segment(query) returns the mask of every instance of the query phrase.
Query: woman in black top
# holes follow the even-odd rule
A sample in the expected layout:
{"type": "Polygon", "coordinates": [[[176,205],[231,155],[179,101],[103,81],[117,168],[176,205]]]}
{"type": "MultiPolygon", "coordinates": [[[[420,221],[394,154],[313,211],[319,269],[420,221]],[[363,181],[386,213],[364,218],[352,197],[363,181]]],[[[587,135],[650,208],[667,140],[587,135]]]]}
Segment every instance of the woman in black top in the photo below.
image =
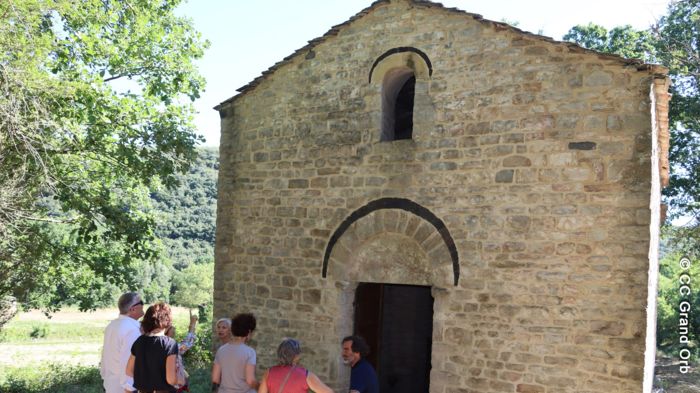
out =
{"type": "Polygon", "coordinates": [[[171,325],[171,310],[167,304],[160,302],[148,308],[141,323],[143,334],[134,343],[131,349],[131,355],[127,363],[126,374],[134,378],[134,387],[140,392],[147,392],[168,393],[177,391],[173,386],[176,382],[176,358],[178,351],[177,341],[164,334],[171,325]]]}

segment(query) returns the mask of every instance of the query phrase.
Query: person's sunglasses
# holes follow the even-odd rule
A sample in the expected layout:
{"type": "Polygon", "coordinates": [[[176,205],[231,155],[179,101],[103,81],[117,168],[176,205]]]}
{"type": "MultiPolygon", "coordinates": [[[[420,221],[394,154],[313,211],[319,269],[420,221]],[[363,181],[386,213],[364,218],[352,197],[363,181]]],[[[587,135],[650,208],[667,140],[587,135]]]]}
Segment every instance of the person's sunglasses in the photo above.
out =
{"type": "Polygon", "coordinates": [[[140,300],[140,301],[132,305],[131,307],[135,307],[139,305],[143,305],[144,304],[142,300],[140,300]]]}

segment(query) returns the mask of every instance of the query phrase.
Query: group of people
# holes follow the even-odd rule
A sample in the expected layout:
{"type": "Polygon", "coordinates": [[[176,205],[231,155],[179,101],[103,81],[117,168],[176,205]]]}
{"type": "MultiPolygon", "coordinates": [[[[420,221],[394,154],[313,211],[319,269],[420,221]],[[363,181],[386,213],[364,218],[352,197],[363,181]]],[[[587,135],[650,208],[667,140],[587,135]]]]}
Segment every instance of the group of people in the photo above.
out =
{"type": "Polygon", "coordinates": [[[171,309],[167,304],[160,302],[152,305],[144,313],[144,304],[137,292],[127,292],[118,299],[119,317],[109,323],[105,330],[100,366],[100,373],[102,377],[104,390],[108,393],[141,392],[180,392],[188,390],[187,383],[188,376],[181,357],[194,344],[197,316],[190,315],[189,330],[184,340],[178,344],[175,340],[175,329],[172,323],[171,309]],[[143,316],[142,322],[137,321],[143,316]]]}
{"type": "MultiPolygon", "coordinates": [[[[137,292],[128,292],[120,297],[118,303],[120,314],[118,318],[109,323],[105,331],[100,370],[106,393],[174,393],[188,390],[187,376],[181,356],[194,344],[196,317],[191,315],[189,330],[185,339],[179,344],[175,341],[170,306],[161,302],[151,305],[144,313],[144,304],[137,292]]],[[[253,314],[243,313],[233,317],[219,319],[216,324],[216,333],[222,344],[216,353],[211,376],[213,393],[305,393],[311,390],[316,393],[334,393],[314,373],[299,365],[302,351],[300,341],[286,337],[277,348],[278,365],[266,370],[259,382],[256,378],[256,351],[246,344],[252,337],[256,328],[256,319],[253,314]]],[[[347,336],[342,341],[342,357],[345,364],[351,367],[350,393],[379,393],[377,374],[365,358],[369,352],[369,347],[361,336],[347,336]]]]}

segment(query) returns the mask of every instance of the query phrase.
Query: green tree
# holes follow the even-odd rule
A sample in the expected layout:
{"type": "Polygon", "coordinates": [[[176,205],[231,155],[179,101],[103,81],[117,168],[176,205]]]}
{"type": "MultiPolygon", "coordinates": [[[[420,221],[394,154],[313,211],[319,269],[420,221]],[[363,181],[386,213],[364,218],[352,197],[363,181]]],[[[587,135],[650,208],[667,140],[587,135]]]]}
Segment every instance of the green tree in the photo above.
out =
{"type": "Polygon", "coordinates": [[[679,263],[684,255],[680,252],[676,251],[665,256],[660,262],[659,288],[657,308],[657,347],[669,354],[678,354],[680,349],[684,347],[690,350],[695,360],[700,359],[700,348],[698,344],[700,337],[700,314],[691,310],[688,314],[689,323],[687,336],[688,344],[680,343],[680,326],[681,314],[680,305],[682,301],[687,301],[692,306],[700,304],[700,292],[693,285],[693,279],[700,276],[700,266],[696,258],[688,269],[682,268],[679,263]],[[689,292],[681,292],[682,281],[686,284],[689,277],[691,286],[689,292]],[[683,274],[688,275],[682,279],[683,274]]]}
{"type": "Polygon", "coordinates": [[[136,287],[143,296],[143,300],[147,303],[154,303],[158,301],[170,302],[170,294],[172,282],[172,276],[176,273],[172,267],[163,261],[157,261],[153,262],[147,261],[143,261],[138,264],[135,271],[136,283],[136,287]]]}
{"type": "MultiPolygon", "coordinates": [[[[700,239],[699,217],[700,213],[700,140],[700,0],[671,1],[667,15],[661,18],[654,30],[658,39],[659,57],[663,65],[669,68],[672,83],[671,92],[673,96],[670,103],[669,114],[671,129],[671,144],[669,154],[671,166],[670,186],[664,191],[669,203],[672,217],[687,216],[695,219],[678,234],[687,238],[700,239]]],[[[700,255],[700,251],[697,247],[700,242],[694,242],[695,248],[692,252],[696,255],[700,255]]]]}
{"type": "Polygon", "coordinates": [[[0,2],[0,296],[12,293],[31,307],[56,307],[69,292],[82,309],[92,308],[103,295],[106,285],[130,286],[137,283],[133,273],[142,261],[154,261],[157,256],[153,217],[149,202],[150,190],[160,185],[174,187],[177,173],[186,171],[196,156],[195,146],[202,139],[193,130],[191,101],[197,98],[205,83],[193,63],[208,45],[193,28],[191,22],[173,13],[180,0],[82,0],[9,0],[0,2]]]}
{"type": "Polygon", "coordinates": [[[202,305],[212,304],[213,286],[214,262],[202,264],[193,264],[189,266],[181,271],[175,273],[173,280],[173,289],[172,300],[175,304],[191,308],[197,308],[202,305]]]}
{"type": "Polygon", "coordinates": [[[655,39],[650,31],[639,31],[634,29],[629,25],[622,26],[613,28],[609,31],[603,27],[592,23],[586,25],[578,25],[572,28],[563,37],[564,40],[574,42],[586,48],[607,53],[613,53],[626,58],[634,58],[646,61],[654,61],[656,52],[655,43],[655,39]]]}

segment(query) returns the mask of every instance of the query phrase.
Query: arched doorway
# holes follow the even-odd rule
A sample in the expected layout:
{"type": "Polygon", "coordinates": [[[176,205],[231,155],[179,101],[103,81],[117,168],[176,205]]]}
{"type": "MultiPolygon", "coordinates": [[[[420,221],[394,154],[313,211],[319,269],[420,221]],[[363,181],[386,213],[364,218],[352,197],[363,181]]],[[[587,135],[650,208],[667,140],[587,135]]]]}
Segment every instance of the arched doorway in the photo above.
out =
{"type": "Polygon", "coordinates": [[[459,279],[459,258],[454,241],[444,222],[430,210],[410,200],[401,198],[382,198],[368,203],[349,214],[332,234],[327,244],[322,271],[322,276],[335,281],[338,312],[337,325],[340,336],[356,333],[366,338],[373,352],[369,358],[377,369],[382,392],[410,392],[423,393],[429,391],[431,370],[438,360],[433,358],[433,331],[440,323],[441,315],[433,312],[444,305],[448,287],[457,286],[459,279]]]}

